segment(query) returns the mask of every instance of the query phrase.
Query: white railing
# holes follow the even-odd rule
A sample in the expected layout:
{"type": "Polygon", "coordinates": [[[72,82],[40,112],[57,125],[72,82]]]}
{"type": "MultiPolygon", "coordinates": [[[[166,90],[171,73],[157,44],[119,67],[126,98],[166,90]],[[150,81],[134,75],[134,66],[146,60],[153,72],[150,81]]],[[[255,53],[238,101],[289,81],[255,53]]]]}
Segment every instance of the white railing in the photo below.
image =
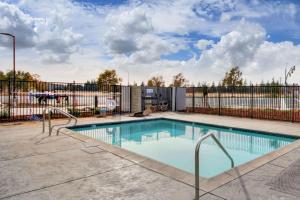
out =
{"type": "Polygon", "coordinates": [[[201,145],[203,141],[209,137],[212,137],[213,139],[216,143],[230,160],[231,162],[231,168],[235,167],[234,166],[234,162],[233,159],[227,151],[219,141],[216,136],[212,133],[208,133],[200,138],[199,139],[197,142],[195,149],[195,200],[198,200],[199,198],[199,162],[199,150],[201,145]]]}
{"type": "Polygon", "coordinates": [[[60,126],[57,130],[57,136],[59,133],[60,129],[65,128],[61,126],[70,124],[73,118],[74,120],[74,125],[77,125],[77,121],[78,121],[76,117],[68,113],[63,110],[56,107],[49,106],[43,110],[43,134],[45,131],[45,127],[46,115],[46,111],[48,111],[48,118],[49,136],[50,136],[54,127],[59,126],[60,126]],[[52,125],[51,127],[51,111],[53,111],[53,110],[58,112],[68,117],[68,119],[67,123],[52,125]]]}

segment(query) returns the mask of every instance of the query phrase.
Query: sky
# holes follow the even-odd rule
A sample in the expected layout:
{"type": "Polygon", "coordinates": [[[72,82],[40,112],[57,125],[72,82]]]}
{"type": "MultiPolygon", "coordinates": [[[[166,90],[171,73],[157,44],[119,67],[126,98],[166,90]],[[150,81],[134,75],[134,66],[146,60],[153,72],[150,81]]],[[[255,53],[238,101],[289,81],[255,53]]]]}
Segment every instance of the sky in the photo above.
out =
{"type": "MultiPolygon", "coordinates": [[[[39,74],[42,80],[51,81],[70,81],[83,82],[94,79],[105,69],[115,69],[123,79],[123,84],[145,82],[153,76],[162,75],[167,85],[171,82],[175,74],[182,73],[188,79],[190,84],[219,82],[223,78],[226,71],[235,66],[239,66],[248,83],[258,83],[273,80],[284,80],[284,70],[296,64],[296,69],[294,73],[289,79],[289,83],[300,83],[300,1],[296,0],[178,0],[174,1],[164,0],[54,0],[50,2],[43,0],[0,0],[0,32],[7,32],[15,35],[17,48],[17,69],[39,74]]],[[[0,70],[6,71],[12,68],[12,52],[10,39],[0,35],[0,70]]]]}

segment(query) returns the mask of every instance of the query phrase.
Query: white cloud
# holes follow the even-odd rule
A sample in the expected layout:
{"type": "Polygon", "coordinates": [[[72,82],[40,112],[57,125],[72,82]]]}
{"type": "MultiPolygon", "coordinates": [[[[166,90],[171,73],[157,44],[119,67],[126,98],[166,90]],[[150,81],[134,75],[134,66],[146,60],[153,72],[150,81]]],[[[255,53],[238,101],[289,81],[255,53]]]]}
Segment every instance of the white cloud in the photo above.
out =
{"type": "Polygon", "coordinates": [[[77,51],[79,47],[78,45],[82,39],[82,35],[74,32],[69,28],[65,28],[58,25],[53,20],[50,24],[55,24],[50,28],[49,22],[42,24],[36,29],[39,34],[39,39],[36,45],[37,50],[42,56],[43,61],[50,63],[63,63],[69,61],[69,56],[73,53],[77,51]]]}
{"type": "Polygon", "coordinates": [[[198,40],[198,42],[194,45],[201,50],[205,50],[209,47],[214,44],[214,41],[212,40],[208,40],[200,39],[202,40],[198,40]]]}
{"type": "MultiPolygon", "coordinates": [[[[33,18],[31,16],[24,13],[17,7],[3,2],[0,2],[0,32],[6,32],[14,34],[16,36],[16,40],[19,48],[25,48],[32,47],[36,44],[37,36],[36,32],[34,31],[35,27],[35,23],[33,18]]],[[[7,40],[6,40],[1,37],[2,41],[6,41],[6,45],[11,46],[11,43],[7,44],[7,40]]]]}
{"type": "Polygon", "coordinates": [[[128,10],[123,11],[118,9],[118,13],[113,12],[106,17],[106,23],[107,27],[109,27],[104,36],[104,41],[108,48],[108,52],[114,54],[126,54],[131,53],[138,50],[137,43],[137,39],[145,34],[150,33],[152,29],[151,24],[149,20],[143,11],[137,8],[138,9],[128,10]]]}
{"type": "Polygon", "coordinates": [[[52,3],[42,0],[24,0],[14,4],[0,3],[0,30],[18,33],[17,38],[23,38],[18,44],[17,64],[24,68],[40,74],[44,80],[63,81],[77,79],[83,81],[94,78],[102,70],[106,68],[116,68],[125,78],[129,70],[131,79],[140,82],[158,74],[164,75],[166,80],[170,81],[173,75],[181,71],[193,82],[212,80],[219,81],[227,69],[235,65],[239,65],[248,79],[260,82],[261,78],[268,79],[281,76],[285,63],[300,65],[298,58],[299,53],[299,46],[289,42],[272,43],[267,36],[271,31],[280,29],[299,30],[300,26],[297,20],[299,9],[298,5],[276,1],[247,0],[184,0],[170,1],[166,0],[158,1],[130,1],[125,4],[117,6],[100,6],[68,0],[56,0],[52,3]],[[193,46],[198,47],[201,51],[200,59],[197,54],[190,59],[181,58],[172,60],[165,57],[183,49],[193,55],[193,46]],[[198,35],[203,35],[216,38],[216,42],[201,39],[198,35]],[[278,20],[285,26],[278,26],[278,20]],[[22,51],[20,47],[28,48],[22,51]]]}
{"type": "Polygon", "coordinates": [[[210,49],[204,50],[202,55],[198,60],[194,57],[184,62],[180,61],[161,60],[153,61],[150,63],[145,63],[129,62],[129,59],[123,58],[115,59],[112,66],[120,66],[120,69],[128,67],[134,71],[130,76],[132,80],[139,82],[144,81],[155,75],[163,75],[166,81],[170,82],[173,75],[179,72],[183,72],[184,74],[191,83],[197,84],[197,82],[211,81],[219,82],[223,77],[225,72],[234,66],[238,65],[241,69],[248,82],[259,83],[263,80],[271,80],[273,77],[278,80],[282,77],[286,66],[296,65],[296,70],[289,82],[299,82],[300,72],[297,66],[300,66],[300,45],[295,45],[291,42],[282,42],[276,43],[266,41],[266,31],[259,25],[242,21],[239,26],[230,32],[222,36],[218,42],[212,45],[210,49]]]}
{"type": "Polygon", "coordinates": [[[175,41],[171,41],[168,37],[159,36],[154,30],[152,26],[152,19],[148,16],[143,8],[138,7],[133,9],[128,10],[128,8],[124,9],[124,8],[117,9],[117,11],[110,13],[106,18],[106,23],[107,27],[110,27],[105,34],[104,40],[109,53],[110,53],[114,56],[118,56],[117,59],[125,59],[128,64],[141,63],[150,63],[159,60],[162,55],[166,55],[177,51],[182,48],[179,40],[175,41]]]}
{"type": "MultiPolygon", "coordinates": [[[[300,66],[300,59],[298,55],[300,54],[300,45],[295,45],[291,42],[283,42],[275,43],[266,41],[266,31],[259,25],[242,21],[240,25],[236,29],[221,37],[219,42],[213,45],[212,48],[204,51],[198,60],[192,59],[188,62],[187,66],[191,66],[193,72],[197,72],[205,80],[210,80],[219,81],[227,70],[234,66],[239,66],[248,80],[255,82],[259,82],[262,80],[270,80],[274,77],[278,79],[283,74],[285,65],[293,65],[300,66]]],[[[292,82],[300,82],[297,78],[300,74],[298,69],[295,74],[291,79],[292,82]]]]}
{"type": "MultiPolygon", "coordinates": [[[[65,26],[64,19],[60,14],[52,11],[51,16],[37,17],[30,16],[30,15],[23,12],[20,8],[15,5],[0,2],[0,31],[12,33],[16,36],[16,44],[18,49],[23,48],[32,48],[39,52],[43,61],[51,63],[60,63],[67,62],[71,54],[76,51],[81,38],[81,34],[76,33],[70,28],[65,26]]],[[[25,1],[22,3],[25,4],[25,1]]]]}
{"type": "Polygon", "coordinates": [[[209,66],[213,69],[218,69],[222,70],[222,69],[234,66],[245,66],[247,63],[252,61],[257,51],[261,44],[265,41],[266,33],[264,29],[258,25],[254,24],[247,23],[243,21],[236,29],[229,33],[221,37],[220,41],[214,45],[212,45],[212,48],[208,50],[203,52],[201,56],[199,61],[201,65],[205,66],[209,66]]]}
{"type": "Polygon", "coordinates": [[[119,59],[122,58],[128,65],[137,64],[150,64],[152,63],[160,60],[162,55],[166,55],[173,52],[173,53],[178,51],[181,47],[180,45],[170,43],[167,39],[165,40],[155,35],[149,34],[145,35],[144,35],[137,39],[137,51],[128,56],[119,57],[119,59]]]}

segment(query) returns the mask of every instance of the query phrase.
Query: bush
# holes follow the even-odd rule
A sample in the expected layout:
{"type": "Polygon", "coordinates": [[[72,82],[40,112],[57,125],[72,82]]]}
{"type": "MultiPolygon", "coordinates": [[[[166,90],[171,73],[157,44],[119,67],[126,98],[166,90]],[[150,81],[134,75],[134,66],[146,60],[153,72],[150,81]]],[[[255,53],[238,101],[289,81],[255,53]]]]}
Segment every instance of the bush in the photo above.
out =
{"type": "Polygon", "coordinates": [[[0,118],[8,118],[9,117],[9,113],[7,109],[4,108],[0,108],[0,118]]]}
{"type": "Polygon", "coordinates": [[[76,117],[79,117],[81,114],[80,110],[75,108],[74,109],[72,108],[68,108],[68,113],[76,117]]]}
{"type": "Polygon", "coordinates": [[[92,108],[91,111],[93,114],[97,115],[101,114],[105,114],[104,115],[108,112],[106,108],[102,108],[98,107],[96,108],[92,108]]]}
{"type": "Polygon", "coordinates": [[[98,108],[91,108],[91,112],[97,115],[98,114],[100,114],[100,109],[98,108]]]}

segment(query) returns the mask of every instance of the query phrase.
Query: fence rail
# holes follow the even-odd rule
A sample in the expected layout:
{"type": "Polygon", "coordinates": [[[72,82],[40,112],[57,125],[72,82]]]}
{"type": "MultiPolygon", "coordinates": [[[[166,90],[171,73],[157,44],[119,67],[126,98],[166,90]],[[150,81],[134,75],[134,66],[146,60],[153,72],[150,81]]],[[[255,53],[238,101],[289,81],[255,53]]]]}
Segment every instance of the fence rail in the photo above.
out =
{"type": "MultiPolygon", "coordinates": [[[[140,106],[140,110],[145,109],[149,104],[153,111],[165,111],[170,110],[219,115],[243,117],[262,119],[278,120],[296,122],[300,122],[300,86],[254,86],[232,87],[191,87],[177,88],[165,87],[161,88],[155,87],[140,87],[140,93],[132,93],[132,87],[119,85],[102,85],[83,83],[41,82],[35,81],[17,81],[14,85],[12,81],[4,80],[0,80],[0,121],[37,120],[42,118],[42,112],[45,107],[50,106],[58,107],[69,113],[79,117],[91,116],[104,113],[108,115],[127,113],[132,112],[132,105],[136,107],[134,103],[137,99],[141,99],[141,103],[136,104],[140,106]]],[[[59,113],[53,113],[52,118],[63,117],[59,113]]]]}
{"type": "Polygon", "coordinates": [[[262,119],[279,120],[296,122],[300,122],[300,86],[243,86],[241,87],[192,87],[186,88],[186,111],[190,112],[221,115],[243,117],[262,119]]]}
{"type": "MultiPolygon", "coordinates": [[[[100,86],[96,84],[76,83],[45,82],[29,81],[17,81],[14,89],[13,86],[12,81],[0,80],[0,121],[36,120],[41,119],[42,117],[42,112],[45,107],[50,106],[58,107],[67,112],[78,117],[92,116],[96,114],[101,114],[102,111],[105,115],[109,115],[125,113],[130,111],[130,94],[129,96],[130,89],[128,86],[114,85],[106,85],[100,86]]],[[[64,117],[58,113],[51,113],[53,118],[64,117]]]]}

